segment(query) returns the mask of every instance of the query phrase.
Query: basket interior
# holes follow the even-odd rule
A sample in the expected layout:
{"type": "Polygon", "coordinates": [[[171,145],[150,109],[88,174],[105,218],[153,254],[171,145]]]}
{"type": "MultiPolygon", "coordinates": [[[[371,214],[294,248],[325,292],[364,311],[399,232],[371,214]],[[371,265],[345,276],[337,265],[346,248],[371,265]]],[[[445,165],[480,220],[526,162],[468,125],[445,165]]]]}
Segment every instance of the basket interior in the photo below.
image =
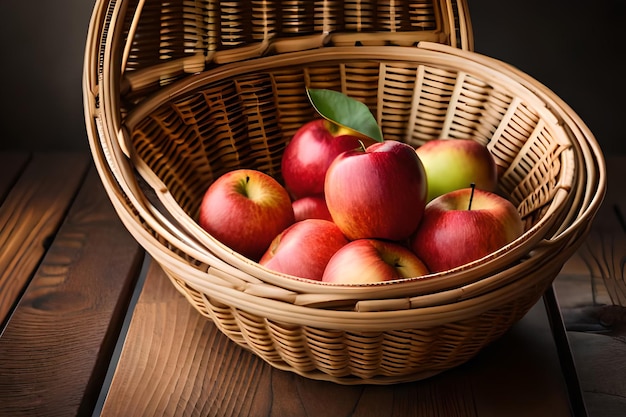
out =
{"type": "MultiPolygon", "coordinates": [[[[438,137],[471,138],[487,146],[497,162],[500,189],[517,207],[525,222],[527,231],[553,208],[555,194],[573,183],[573,172],[565,168],[571,143],[549,114],[532,99],[485,74],[466,70],[460,61],[456,67],[435,62],[420,61],[419,56],[395,60],[376,59],[376,50],[366,58],[365,47],[357,48],[326,48],[319,60],[314,52],[308,54],[307,62],[301,62],[302,53],[291,54],[234,65],[203,73],[203,83],[191,78],[163,94],[164,100],[158,99],[141,109],[142,117],[131,117],[129,140],[136,153],[164,184],[180,206],[192,219],[196,219],[202,196],[211,182],[227,171],[243,167],[257,169],[280,179],[280,162],[283,150],[298,127],[317,116],[305,93],[305,87],[335,89],[361,101],[369,107],[381,126],[385,139],[406,142],[416,147],[438,137]]],[[[397,52],[399,58],[407,51],[397,52]]]]}
{"type": "Polygon", "coordinates": [[[202,195],[213,181],[225,172],[242,167],[258,169],[280,179],[280,161],[284,148],[299,126],[316,116],[305,94],[305,87],[335,89],[364,102],[379,121],[385,138],[417,145],[438,137],[472,138],[488,146],[498,164],[501,191],[517,206],[527,229],[523,237],[485,259],[475,263],[473,274],[459,274],[453,286],[501,269],[517,260],[547,233],[565,207],[575,173],[570,139],[554,116],[534,94],[502,74],[456,55],[419,47],[430,43],[456,51],[471,49],[472,38],[465,1],[434,0],[419,2],[325,2],[303,7],[295,32],[290,32],[288,7],[302,3],[282,1],[242,4],[240,9],[229,3],[217,7],[212,1],[195,1],[193,7],[181,0],[164,4],[151,0],[130,2],[111,2],[107,14],[124,16],[115,20],[117,26],[103,30],[103,42],[98,48],[97,87],[92,91],[103,99],[104,119],[116,133],[114,143],[130,158],[131,166],[154,192],[162,205],[144,201],[144,191],[136,188],[127,172],[121,182],[132,201],[147,208],[151,227],[174,238],[167,246],[202,269],[212,266],[215,257],[256,279],[291,288],[292,283],[233,253],[210,237],[195,223],[202,195]],[[227,40],[240,30],[242,36],[231,43],[227,40]],[[357,24],[351,19],[355,14],[364,18],[357,24]],[[401,24],[399,14],[412,17],[401,24]]]}

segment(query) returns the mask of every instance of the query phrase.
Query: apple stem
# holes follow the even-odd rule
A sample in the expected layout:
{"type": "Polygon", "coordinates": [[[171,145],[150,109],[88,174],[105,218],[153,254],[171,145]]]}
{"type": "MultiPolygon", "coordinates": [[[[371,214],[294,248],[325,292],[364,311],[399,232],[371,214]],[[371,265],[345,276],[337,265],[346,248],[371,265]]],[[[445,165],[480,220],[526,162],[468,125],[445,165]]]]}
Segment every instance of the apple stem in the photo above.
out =
{"type": "Polygon", "coordinates": [[[358,141],[361,147],[361,150],[365,152],[366,150],[366,148],[362,140],[360,138],[358,141]]]}
{"type": "Polygon", "coordinates": [[[246,197],[249,197],[248,190],[248,186],[250,179],[250,178],[247,174],[245,178],[246,179],[242,179],[236,184],[236,188],[237,192],[238,192],[246,197]]]}
{"type": "Polygon", "coordinates": [[[468,205],[468,210],[471,210],[475,188],[475,183],[472,183],[470,184],[471,192],[468,205]]]}

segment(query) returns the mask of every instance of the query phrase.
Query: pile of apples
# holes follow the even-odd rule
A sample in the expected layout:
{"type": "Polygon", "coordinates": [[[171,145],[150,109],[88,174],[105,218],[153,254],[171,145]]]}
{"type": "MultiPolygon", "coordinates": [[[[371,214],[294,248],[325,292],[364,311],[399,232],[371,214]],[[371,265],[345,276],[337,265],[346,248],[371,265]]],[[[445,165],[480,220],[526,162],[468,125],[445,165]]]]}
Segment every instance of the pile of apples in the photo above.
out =
{"type": "Polygon", "coordinates": [[[311,102],[322,116],[303,125],[286,146],[281,162],[282,182],[260,171],[242,168],[224,174],[209,186],[201,202],[198,223],[209,233],[229,248],[277,272],[311,280],[345,284],[360,284],[416,277],[448,270],[482,258],[516,239],[524,232],[523,223],[514,205],[507,199],[496,193],[498,177],[495,161],[485,146],[471,139],[434,139],[416,148],[402,142],[382,139],[382,135],[371,130],[373,117],[365,105],[344,95],[326,90],[309,90],[311,102]]]}

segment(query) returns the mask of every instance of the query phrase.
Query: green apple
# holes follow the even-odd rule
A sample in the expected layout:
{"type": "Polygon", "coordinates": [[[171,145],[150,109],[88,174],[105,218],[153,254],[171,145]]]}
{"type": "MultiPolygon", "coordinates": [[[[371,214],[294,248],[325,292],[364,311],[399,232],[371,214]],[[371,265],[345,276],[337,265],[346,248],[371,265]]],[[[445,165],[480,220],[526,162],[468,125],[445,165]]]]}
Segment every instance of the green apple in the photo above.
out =
{"type": "Polygon", "coordinates": [[[426,172],[428,193],[427,201],[431,201],[436,197],[451,191],[469,187],[473,182],[476,188],[492,192],[496,191],[498,178],[496,163],[487,147],[476,141],[469,139],[445,139],[441,138],[429,141],[417,148],[416,152],[422,163],[426,172]]]}

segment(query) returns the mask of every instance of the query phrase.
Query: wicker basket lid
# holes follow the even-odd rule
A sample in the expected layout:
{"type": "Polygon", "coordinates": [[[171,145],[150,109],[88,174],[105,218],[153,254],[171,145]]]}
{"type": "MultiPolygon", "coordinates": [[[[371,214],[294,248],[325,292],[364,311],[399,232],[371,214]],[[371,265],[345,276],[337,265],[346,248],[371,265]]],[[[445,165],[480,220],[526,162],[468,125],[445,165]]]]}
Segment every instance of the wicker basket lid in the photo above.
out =
{"type": "MultiPolygon", "coordinates": [[[[320,48],[326,46],[370,45],[407,46],[423,41],[435,42],[473,51],[473,37],[466,0],[370,1],[345,1],[273,0],[248,2],[201,0],[190,2],[175,0],[165,6],[160,2],[149,0],[121,1],[100,1],[96,6],[92,25],[97,22],[106,26],[101,32],[107,39],[93,39],[101,43],[94,48],[113,47],[120,56],[120,83],[123,95],[132,102],[167,84],[218,65],[269,55],[320,48]]],[[[110,63],[104,62],[106,52],[101,49],[99,68],[106,71],[112,70],[110,63]]],[[[99,79],[98,74],[94,74],[93,82],[99,79]]]]}

